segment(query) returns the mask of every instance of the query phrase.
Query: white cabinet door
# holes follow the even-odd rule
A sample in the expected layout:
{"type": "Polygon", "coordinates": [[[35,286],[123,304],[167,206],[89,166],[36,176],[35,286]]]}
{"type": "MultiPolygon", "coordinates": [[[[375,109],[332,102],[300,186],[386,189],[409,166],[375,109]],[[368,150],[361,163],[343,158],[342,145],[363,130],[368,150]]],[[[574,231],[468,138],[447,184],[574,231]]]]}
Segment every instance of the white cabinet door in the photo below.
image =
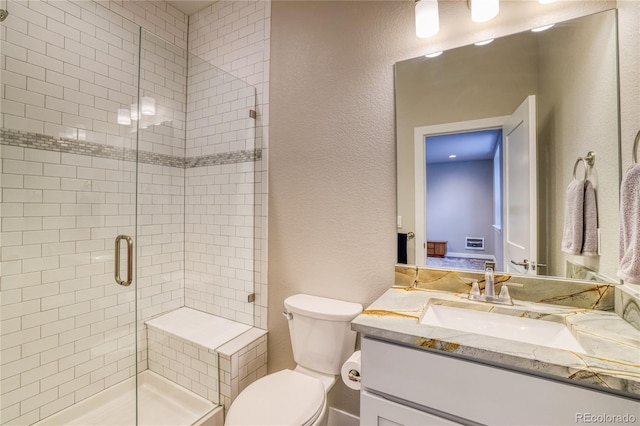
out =
{"type": "Polygon", "coordinates": [[[513,426],[522,425],[569,425],[583,422],[598,415],[619,416],[633,416],[636,420],[640,420],[640,404],[638,400],[593,390],[560,382],[453,357],[440,353],[405,347],[364,337],[362,341],[362,389],[371,392],[389,395],[457,418],[470,420],[481,424],[513,426]]]}
{"type": "Polygon", "coordinates": [[[360,396],[361,406],[360,426],[412,426],[419,425],[423,426],[438,425],[460,425],[460,424],[441,417],[390,401],[366,391],[362,391],[360,396]]]}

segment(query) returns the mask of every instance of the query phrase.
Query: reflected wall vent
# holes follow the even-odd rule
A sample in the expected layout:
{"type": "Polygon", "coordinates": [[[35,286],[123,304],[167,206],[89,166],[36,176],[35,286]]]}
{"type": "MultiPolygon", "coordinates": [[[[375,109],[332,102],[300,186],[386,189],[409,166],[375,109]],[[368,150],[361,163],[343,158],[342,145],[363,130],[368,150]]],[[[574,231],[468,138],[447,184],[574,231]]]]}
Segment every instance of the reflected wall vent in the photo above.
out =
{"type": "Polygon", "coordinates": [[[466,249],[475,250],[483,250],[485,249],[484,242],[484,238],[474,237],[466,237],[465,240],[465,247],[466,249]]]}

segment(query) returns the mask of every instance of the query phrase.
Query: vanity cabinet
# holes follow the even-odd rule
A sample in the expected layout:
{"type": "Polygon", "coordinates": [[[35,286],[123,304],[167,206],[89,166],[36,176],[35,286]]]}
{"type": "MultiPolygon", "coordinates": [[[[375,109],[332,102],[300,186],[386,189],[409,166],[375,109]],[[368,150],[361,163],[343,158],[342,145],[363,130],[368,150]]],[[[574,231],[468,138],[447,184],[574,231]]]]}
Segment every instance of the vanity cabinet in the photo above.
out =
{"type": "Polygon", "coordinates": [[[442,424],[535,425],[560,425],[593,423],[593,416],[635,416],[636,422],[640,417],[640,405],[638,400],[573,385],[558,381],[451,356],[445,354],[373,339],[365,336],[362,340],[362,358],[361,425],[432,425],[442,424]]]}

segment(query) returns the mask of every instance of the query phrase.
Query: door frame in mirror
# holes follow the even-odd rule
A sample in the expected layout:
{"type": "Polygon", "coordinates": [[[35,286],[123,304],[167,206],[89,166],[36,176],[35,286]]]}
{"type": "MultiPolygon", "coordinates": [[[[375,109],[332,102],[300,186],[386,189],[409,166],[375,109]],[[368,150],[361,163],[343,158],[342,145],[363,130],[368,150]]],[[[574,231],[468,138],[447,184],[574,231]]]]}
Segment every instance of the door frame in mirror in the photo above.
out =
{"type": "Polygon", "coordinates": [[[415,203],[415,251],[414,264],[418,266],[426,266],[426,233],[427,229],[426,224],[427,219],[426,210],[426,159],[425,138],[432,136],[486,130],[498,128],[502,128],[507,122],[510,116],[499,116],[490,118],[456,122],[424,126],[414,128],[414,185],[415,191],[414,195],[415,203]]]}

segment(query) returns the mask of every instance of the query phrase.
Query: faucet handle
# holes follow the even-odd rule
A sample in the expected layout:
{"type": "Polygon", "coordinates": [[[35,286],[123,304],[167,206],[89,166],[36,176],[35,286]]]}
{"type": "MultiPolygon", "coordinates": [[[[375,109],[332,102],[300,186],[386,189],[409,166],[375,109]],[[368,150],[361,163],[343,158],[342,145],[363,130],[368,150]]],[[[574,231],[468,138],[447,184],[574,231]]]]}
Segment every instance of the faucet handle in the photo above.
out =
{"type": "Polygon", "coordinates": [[[511,299],[508,288],[508,285],[502,285],[501,288],[498,298],[507,301],[511,301],[511,299]]]}
{"type": "Polygon", "coordinates": [[[481,295],[480,293],[478,281],[474,281],[472,284],[472,286],[469,294],[473,297],[478,297],[481,295]]]}

